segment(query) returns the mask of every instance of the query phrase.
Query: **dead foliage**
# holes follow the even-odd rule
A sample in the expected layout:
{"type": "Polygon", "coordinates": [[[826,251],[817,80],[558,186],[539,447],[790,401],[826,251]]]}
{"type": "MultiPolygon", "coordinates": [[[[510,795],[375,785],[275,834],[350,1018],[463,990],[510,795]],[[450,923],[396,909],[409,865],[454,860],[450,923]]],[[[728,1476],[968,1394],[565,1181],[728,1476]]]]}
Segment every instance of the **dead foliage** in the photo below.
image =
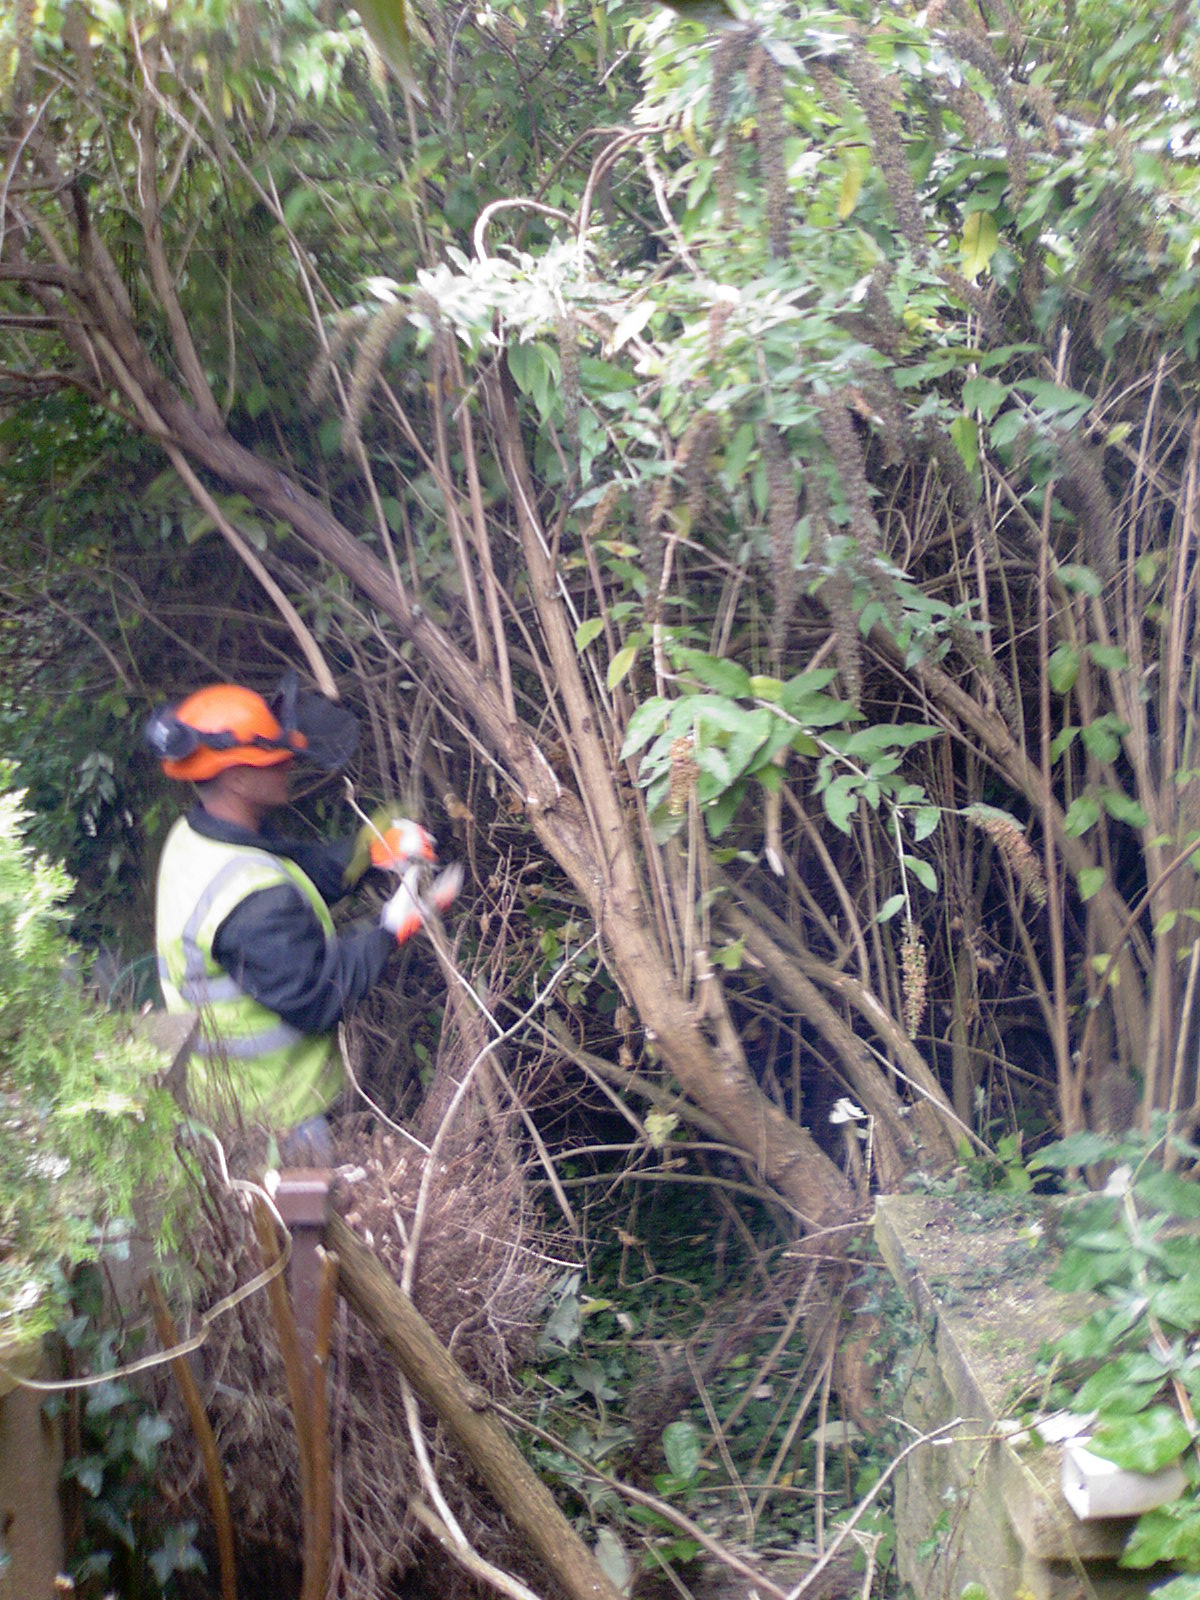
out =
{"type": "MultiPolygon", "coordinates": [[[[530,1206],[524,1172],[505,1141],[489,1137],[469,1119],[443,1139],[430,1176],[412,1295],[419,1310],[472,1379],[493,1396],[511,1397],[547,1281],[541,1220],[530,1206]]],[[[402,1380],[376,1339],[343,1305],[338,1310],[330,1377],[334,1527],[329,1593],[343,1600],[386,1600],[413,1565],[422,1539],[410,1505],[421,1492],[406,1419],[402,1380]]],[[[242,1568],[249,1573],[298,1559],[303,1542],[298,1452],[277,1335],[265,1294],[257,1294],[214,1324],[197,1372],[224,1466],[242,1568]]],[[[337,1128],[338,1171],[333,1203],[400,1282],[426,1164],[424,1152],[398,1135],[355,1116],[337,1128]]],[[[202,1139],[194,1151],[205,1222],[192,1239],[198,1313],[261,1269],[251,1216],[225,1185],[214,1148],[202,1139]]],[[[497,1511],[442,1440],[433,1417],[423,1416],[426,1445],[443,1494],[475,1548],[500,1565],[513,1556],[497,1511]]],[[[163,1488],[174,1515],[208,1521],[207,1490],[198,1451],[174,1388],[164,1375],[155,1401],[176,1425],[163,1468],[163,1488]]],[[[260,1171],[264,1140],[244,1131],[229,1135],[226,1152],[231,1170],[260,1171]]]]}

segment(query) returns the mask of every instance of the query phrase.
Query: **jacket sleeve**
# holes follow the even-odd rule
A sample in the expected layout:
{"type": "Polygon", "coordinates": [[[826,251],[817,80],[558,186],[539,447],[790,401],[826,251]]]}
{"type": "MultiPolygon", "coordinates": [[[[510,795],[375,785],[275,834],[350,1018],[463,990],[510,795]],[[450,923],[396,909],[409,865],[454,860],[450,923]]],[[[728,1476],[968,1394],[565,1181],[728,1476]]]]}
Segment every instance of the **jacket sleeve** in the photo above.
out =
{"type": "Polygon", "coordinates": [[[327,939],[320,922],[300,891],[289,884],[253,892],[221,924],[213,940],[213,956],[246,993],[305,1034],[324,1033],[346,1015],[379,979],[396,944],[388,930],[371,926],[327,939]]]}
{"type": "Polygon", "coordinates": [[[267,835],[265,841],[270,849],[289,858],[304,872],[327,903],[333,904],[349,892],[342,878],[354,849],[355,841],[353,836],[333,842],[277,838],[267,835]]]}

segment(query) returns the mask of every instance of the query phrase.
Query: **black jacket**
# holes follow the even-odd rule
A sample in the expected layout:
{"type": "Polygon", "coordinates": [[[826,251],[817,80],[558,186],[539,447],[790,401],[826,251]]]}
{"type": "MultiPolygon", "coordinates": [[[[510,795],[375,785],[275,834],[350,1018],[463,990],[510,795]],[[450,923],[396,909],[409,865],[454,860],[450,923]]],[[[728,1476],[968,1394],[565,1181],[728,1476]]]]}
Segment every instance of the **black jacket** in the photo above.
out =
{"type": "MultiPolygon", "coordinates": [[[[288,885],[257,891],[243,900],[218,928],[212,945],[215,959],[249,995],[305,1034],[323,1033],[336,1024],[381,977],[390,954],[397,948],[393,935],[376,925],[341,934],[329,941],[311,905],[298,888],[288,885]]],[[[230,844],[241,844],[289,858],[303,871],[329,904],[346,893],[341,877],[353,848],[353,839],[327,844],[255,834],[237,825],[213,817],[198,804],[189,812],[188,824],[202,836],[230,844]]]]}

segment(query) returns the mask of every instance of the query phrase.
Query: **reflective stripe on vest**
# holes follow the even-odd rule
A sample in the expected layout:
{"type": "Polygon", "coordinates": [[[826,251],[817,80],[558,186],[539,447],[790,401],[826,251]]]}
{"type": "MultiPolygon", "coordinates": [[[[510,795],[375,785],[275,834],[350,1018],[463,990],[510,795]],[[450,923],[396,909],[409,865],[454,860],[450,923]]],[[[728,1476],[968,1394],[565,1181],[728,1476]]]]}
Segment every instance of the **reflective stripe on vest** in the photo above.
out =
{"type": "Polygon", "coordinates": [[[295,863],[260,848],[223,843],[200,835],[182,818],[168,836],[159,867],[156,915],[159,972],[167,1011],[199,1010],[205,1023],[195,1050],[191,1080],[199,1100],[216,1100],[222,1083],[231,1090],[246,1117],[284,1130],[326,1110],[341,1090],[341,1068],[332,1034],[305,1035],[247,994],[215,960],[211,948],[221,925],[239,904],[262,889],[293,886],[310,904],[328,940],[336,938],[328,909],[316,888],[295,863]]]}

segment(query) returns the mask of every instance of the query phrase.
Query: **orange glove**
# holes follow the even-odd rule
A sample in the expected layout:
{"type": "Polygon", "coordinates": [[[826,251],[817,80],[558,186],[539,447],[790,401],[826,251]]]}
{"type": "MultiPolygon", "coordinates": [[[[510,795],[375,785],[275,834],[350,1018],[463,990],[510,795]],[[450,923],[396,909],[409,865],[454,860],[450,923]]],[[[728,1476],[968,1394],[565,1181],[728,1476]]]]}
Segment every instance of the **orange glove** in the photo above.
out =
{"type": "Polygon", "coordinates": [[[463,869],[457,862],[437,876],[431,887],[427,898],[422,898],[419,885],[421,867],[419,862],[413,862],[404,871],[400,885],[381,909],[380,924],[393,934],[398,944],[403,944],[421,929],[428,911],[443,915],[460,890],[463,880],[463,869]]]}
{"type": "Polygon", "coordinates": [[[370,859],[376,867],[397,871],[416,861],[436,862],[437,854],[435,840],[424,828],[410,820],[394,816],[370,841],[370,859]]]}

